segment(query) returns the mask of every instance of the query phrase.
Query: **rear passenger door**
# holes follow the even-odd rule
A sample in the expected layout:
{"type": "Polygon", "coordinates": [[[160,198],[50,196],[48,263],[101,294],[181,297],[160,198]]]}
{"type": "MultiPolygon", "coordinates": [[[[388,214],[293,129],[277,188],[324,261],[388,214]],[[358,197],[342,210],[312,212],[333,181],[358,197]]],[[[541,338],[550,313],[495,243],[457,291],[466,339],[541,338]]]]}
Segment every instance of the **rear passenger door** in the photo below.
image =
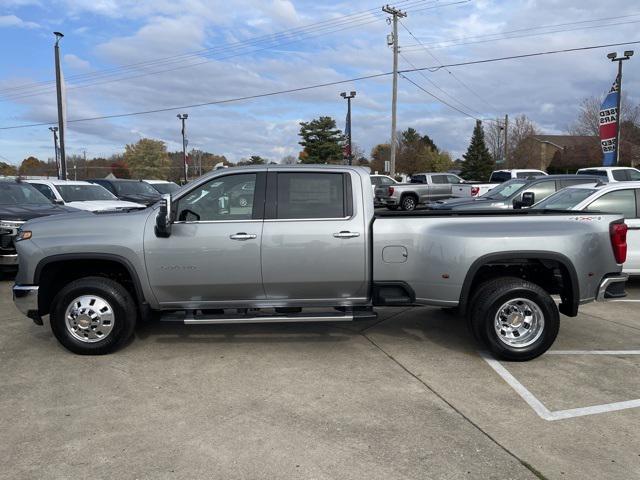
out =
{"type": "Polygon", "coordinates": [[[424,199],[433,201],[448,198],[451,196],[451,186],[447,179],[447,175],[442,174],[440,175],[431,175],[429,189],[427,193],[428,199],[424,199]]]}
{"type": "Polygon", "coordinates": [[[362,202],[354,202],[354,193],[363,198],[359,177],[352,173],[299,171],[270,171],[267,180],[267,198],[261,248],[263,285],[268,300],[293,300],[303,304],[339,304],[340,300],[367,298],[366,244],[367,234],[362,202]]]}

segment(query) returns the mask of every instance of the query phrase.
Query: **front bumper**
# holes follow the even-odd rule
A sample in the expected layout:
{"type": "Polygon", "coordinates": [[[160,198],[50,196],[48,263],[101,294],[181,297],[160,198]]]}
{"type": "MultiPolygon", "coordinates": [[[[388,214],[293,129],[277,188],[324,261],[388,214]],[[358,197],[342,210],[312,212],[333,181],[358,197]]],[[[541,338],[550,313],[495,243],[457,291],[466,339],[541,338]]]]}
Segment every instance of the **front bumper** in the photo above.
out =
{"type": "Polygon", "coordinates": [[[20,312],[33,320],[37,324],[42,325],[42,320],[38,311],[38,293],[39,287],[37,286],[23,285],[13,285],[13,297],[14,303],[20,312]]]}
{"type": "Polygon", "coordinates": [[[17,266],[18,264],[18,255],[16,254],[0,254],[0,267],[7,266],[17,266]]]}
{"type": "Polygon", "coordinates": [[[603,279],[598,289],[596,297],[596,301],[605,301],[609,299],[622,298],[626,296],[626,293],[624,289],[625,284],[628,279],[628,274],[618,274],[616,275],[608,276],[603,279]]]}

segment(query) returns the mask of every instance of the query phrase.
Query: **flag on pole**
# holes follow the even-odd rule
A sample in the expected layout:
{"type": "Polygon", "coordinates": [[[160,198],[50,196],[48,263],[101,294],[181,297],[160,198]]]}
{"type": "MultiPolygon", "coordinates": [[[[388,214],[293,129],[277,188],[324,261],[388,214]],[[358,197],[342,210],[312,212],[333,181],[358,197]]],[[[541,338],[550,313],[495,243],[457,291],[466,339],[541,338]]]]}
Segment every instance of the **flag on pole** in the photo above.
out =
{"type": "Polygon", "coordinates": [[[350,111],[348,111],[345,120],[345,138],[347,141],[343,148],[343,155],[345,159],[349,159],[351,155],[351,144],[350,140],[351,136],[350,125],[350,111]]]}
{"type": "Polygon", "coordinates": [[[619,117],[618,107],[620,90],[620,79],[618,75],[602,104],[599,114],[599,129],[602,152],[603,152],[603,166],[612,166],[616,165],[617,155],[617,136],[619,125],[618,121],[619,117]]]}

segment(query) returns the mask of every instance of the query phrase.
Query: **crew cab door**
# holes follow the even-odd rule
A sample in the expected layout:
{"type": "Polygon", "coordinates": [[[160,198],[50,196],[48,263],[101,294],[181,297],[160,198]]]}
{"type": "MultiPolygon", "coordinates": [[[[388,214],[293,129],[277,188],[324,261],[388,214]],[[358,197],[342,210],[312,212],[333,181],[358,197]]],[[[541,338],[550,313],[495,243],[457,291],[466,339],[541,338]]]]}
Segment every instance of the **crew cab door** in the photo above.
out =
{"type": "Polygon", "coordinates": [[[266,181],[266,172],[245,172],[215,177],[197,186],[173,202],[175,217],[170,237],[166,238],[157,238],[152,225],[147,227],[145,233],[145,260],[151,287],[159,302],[165,306],[172,304],[184,304],[205,306],[209,303],[244,300],[248,302],[264,298],[261,275],[260,252],[264,206],[264,189],[266,181]]]}
{"type": "Polygon", "coordinates": [[[445,199],[451,197],[452,193],[452,187],[450,183],[446,174],[436,174],[431,176],[430,193],[430,200],[438,200],[445,199]]]}
{"type": "Polygon", "coordinates": [[[269,171],[267,186],[267,199],[262,240],[262,271],[264,288],[268,300],[291,300],[303,303],[339,304],[340,300],[367,298],[367,240],[368,236],[362,202],[353,200],[363,198],[359,176],[341,171],[276,171],[269,171]]]}

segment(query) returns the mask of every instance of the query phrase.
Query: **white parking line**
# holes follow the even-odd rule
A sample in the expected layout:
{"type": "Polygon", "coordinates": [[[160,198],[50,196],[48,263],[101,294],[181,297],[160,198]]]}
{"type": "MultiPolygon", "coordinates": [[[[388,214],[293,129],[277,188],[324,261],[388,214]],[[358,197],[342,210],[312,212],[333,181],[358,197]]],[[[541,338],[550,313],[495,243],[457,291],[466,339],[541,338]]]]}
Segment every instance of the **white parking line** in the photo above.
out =
{"type": "Polygon", "coordinates": [[[640,350],[553,350],[545,352],[548,355],[640,355],[640,350]]]}
{"type": "MultiPolygon", "coordinates": [[[[498,375],[516,391],[521,397],[536,413],[541,418],[547,421],[552,421],[622,410],[640,407],[640,399],[625,401],[557,411],[551,411],[540,401],[521,383],[498,361],[490,357],[488,353],[483,352],[479,352],[481,356],[498,375]]],[[[601,354],[596,352],[605,352],[603,351],[554,351],[557,352],[581,352],[578,354],[601,354]]],[[[617,352],[625,352],[622,354],[640,354],[640,351],[609,351],[615,354],[621,354],[617,352]]],[[[575,353],[555,353],[558,354],[577,354],[575,353]]]]}

